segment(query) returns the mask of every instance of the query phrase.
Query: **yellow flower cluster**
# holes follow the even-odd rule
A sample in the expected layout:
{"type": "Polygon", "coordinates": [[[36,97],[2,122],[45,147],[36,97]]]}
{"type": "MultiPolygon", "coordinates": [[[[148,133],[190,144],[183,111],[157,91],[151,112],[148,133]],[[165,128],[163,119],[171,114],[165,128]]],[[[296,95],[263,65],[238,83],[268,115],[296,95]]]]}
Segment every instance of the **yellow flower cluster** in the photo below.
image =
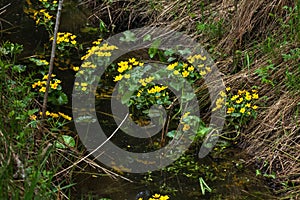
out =
{"type": "Polygon", "coordinates": [[[40,59],[40,61],[39,59],[40,65],[49,65],[49,62],[45,60],[40,59]]]}
{"type": "Polygon", "coordinates": [[[184,119],[188,117],[190,114],[190,112],[187,112],[183,114],[180,120],[180,123],[184,125],[183,126],[182,130],[185,131],[189,130],[190,129],[190,125],[184,122],[184,119]]]}
{"type": "MultiPolygon", "coordinates": [[[[71,43],[72,45],[76,45],[77,43],[78,42],[74,39],[78,36],[71,34],[73,33],[65,32],[59,32],[57,35],[57,42],[56,42],[57,44],[64,43],[71,43]]],[[[53,37],[51,37],[50,40],[53,40],[53,37]]]]}
{"type": "Polygon", "coordinates": [[[24,10],[25,13],[30,15],[30,17],[34,19],[37,25],[45,25],[50,26],[52,25],[52,21],[50,21],[54,18],[49,12],[57,7],[57,1],[49,2],[47,1],[49,0],[39,0],[40,4],[43,4],[39,6],[43,7],[43,9],[37,10],[33,8],[33,5],[30,0],[26,0],[27,6],[24,10]]]}
{"type": "MultiPolygon", "coordinates": [[[[153,196],[148,199],[149,200],[168,200],[169,198],[169,196],[168,195],[154,194],[155,195],[151,195],[153,196]]],[[[145,200],[143,198],[139,198],[138,200],[145,200]]]]}
{"type": "MultiPolygon", "coordinates": [[[[38,87],[39,87],[39,92],[43,92],[43,94],[46,90],[46,85],[48,77],[48,73],[47,75],[44,75],[41,82],[40,80],[32,84],[32,88],[34,89],[38,87]]],[[[62,81],[58,79],[54,79],[53,82],[51,79],[50,84],[50,88],[54,89],[55,90],[56,90],[61,82],[62,81]]],[[[51,78],[52,77],[55,77],[56,75],[52,74],[51,78]]]]}
{"type": "Polygon", "coordinates": [[[100,45],[102,40],[103,39],[99,39],[93,42],[94,46],[91,47],[84,56],[81,57],[81,60],[84,60],[90,57],[90,56],[95,54],[96,55],[100,57],[110,57],[112,55],[111,52],[112,51],[119,48],[113,45],[109,45],[106,43],[102,45],[100,45]]]}
{"type": "Polygon", "coordinates": [[[71,121],[72,119],[73,118],[63,113],[59,112],[58,113],[59,115],[65,119],[71,121]]]}
{"type": "Polygon", "coordinates": [[[91,62],[85,62],[80,66],[83,68],[88,68],[95,69],[97,66],[91,62]]]}
{"type": "MultiPolygon", "coordinates": [[[[71,119],[73,118],[65,114],[60,112],[56,113],[51,112],[47,111],[46,111],[45,115],[50,117],[55,118],[61,117],[69,121],[73,120],[71,119]]],[[[36,120],[37,118],[37,116],[35,115],[31,115],[30,118],[32,120],[36,120]]],[[[39,115],[42,115],[42,112],[39,112],[39,115]]]]}
{"type": "Polygon", "coordinates": [[[88,83],[84,82],[80,83],[80,84],[77,82],[73,83],[75,84],[75,86],[79,87],[79,85],[82,91],[86,91],[87,89],[88,83]]]}
{"type": "MultiPolygon", "coordinates": [[[[48,0],[38,0],[41,2],[48,2],[48,0]]],[[[51,3],[56,4],[57,4],[57,1],[55,0],[51,3]]]]}
{"type": "Polygon", "coordinates": [[[189,56],[187,59],[189,63],[193,64],[195,61],[200,60],[205,61],[207,59],[206,56],[202,56],[201,54],[196,54],[192,56],[189,56]]]}
{"type": "Polygon", "coordinates": [[[191,72],[192,73],[194,71],[194,67],[192,66],[188,66],[188,64],[186,63],[182,63],[174,62],[176,63],[169,64],[166,69],[172,71],[173,69],[173,74],[176,75],[177,75],[181,74],[184,78],[189,76],[191,72]]]}
{"type": "Polygon", "coordinates": [[[139,80],[139,84],[140,82],[142,86],[146,86],[146,85],[154,80],[154,78],[155,77],[152,76],[142,79],[139,80]]]}
{"type": "Polygon", "coordinates": [[[145,64],[143,63],[138,61],[134,58],[131,58],[127,61],[120,61],[117,65],[119,66],[117,70],[120,74],[115,77],[114,81],[116,82],[122,80],[123,77],[127,79],[130,78],[130,74],[123,74],[125,75],[121,74],[129,70],[130,70],[134,67],[140,66],[141,67],[145,64]]]}
{"type": "Polygon", "coordinates": [[[211,110],[214,111],[215,111],[221,108],[225,105],[225,100],[227,96],[225,92],[223,91],[220,92],[220,96],[216,101],[216,106],[211,110]]]}
{"type": "Polygon", "coordinates": [[[205,64],[201,64],[199,65],[198,66],[198,67],[200,71],[201,72],[199,72],[201,76],[204,76],[211,72],[211,68],[208,66],[203,65],[205,64]]]}
{"type": "Polygon", "coordinates": [[[150,89],[148,89],[148,92],[149,94],[158,93],[168,88],[167,86],[155,86],[150,89]]]}
{"type": "Polygon", "coordinates": [[[36,22],[36,24],[39,24],[41,19],[43,19],[43,21],[47,22],[51,20],[54,17],[50,15],[49,12],[46,11],[46,9],[42,9],[38,11],[36,9],[33,13],[33,18],[36,22]]]}
{"type": "Polygon", "coordinates": [[[189,63],[197,66],[200,72],[198,73],[202,76],[204,76],[211,72],[211,67],[207,66],[205,66],[202,62],[206,60],[207,59],[206,56],[203,56],[199,54],[195,54],[197,55],[189,56],[187,59],[189,63]]]}
{"type": "MultiPolygon", "coordinates": [[[[238,90],[237,94],[231,96],[228,103],[226,103],[228,107],[227,112],[227,114],[230,114],[235,112],[235,111],[242,114],[247,113],[245,114],[250,115],[251,113],[251,111],[255,110],[259,107],[258,106],[253,104],[252,100],[256,100],[259,99],[259,95],[257,94],[257,90],[251,90],[251,92],[250,92],[246,90],[238,90]]],[[[225,90],[230,91],[230,87],[225,90]]]]}

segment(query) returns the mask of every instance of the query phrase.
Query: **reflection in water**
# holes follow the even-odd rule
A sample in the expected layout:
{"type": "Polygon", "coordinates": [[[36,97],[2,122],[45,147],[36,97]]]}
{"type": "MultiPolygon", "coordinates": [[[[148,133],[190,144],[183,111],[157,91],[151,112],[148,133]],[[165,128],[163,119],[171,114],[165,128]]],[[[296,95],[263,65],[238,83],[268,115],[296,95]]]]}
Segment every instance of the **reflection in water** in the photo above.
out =
{"type": "MultiPolygon", "coordinates": [[[[107,176],[92,175],[99,173],[93,169],[87,170],[90,174],[79,174],[74,177],[74,181],[78,184],[75,186],[74,199],[91,197],[98,198],[109,198],[115,200],[134,200],[138,195],[147,196],[149,192],[152,195],[156,193],[168,194],[171,200],[196,199],[274,199],[271,193],[265,183],[255,175],[255,169],[251,166],[247,166],[246,161],[249,160],[249,156],[242,152],[239,148],[228,147],[221,150],[215,150],[203,159],[199,159],[195,150],[189,150],[188,155],[189,159],[180,161],[175,166],[180,170],[174,173],[173,165],[165,170],[153,172],[150,174],[125,174],[121,172],[122,176],[129,178],[132,182],[126,181],[119,178],[117,180],[107,176]],[[202,177],[212,190],[212,193],[206,192],[203,196],[199,183],[199,177],[202,177]],[[189,169],[188,165],[196,169],[189,169]]],[[[112,117],[102,113],[110,113],[109,103],[109,99],[97,101],[98,119],[107,134],[112,133],[117,126],[112,122],[112,117]]],[[[139,146],[139,149],[145,149],[146,145],[127,137],[118,132],[113,138],[113,142],[120,147],[130,151],[133,146],[139,146]]]]}

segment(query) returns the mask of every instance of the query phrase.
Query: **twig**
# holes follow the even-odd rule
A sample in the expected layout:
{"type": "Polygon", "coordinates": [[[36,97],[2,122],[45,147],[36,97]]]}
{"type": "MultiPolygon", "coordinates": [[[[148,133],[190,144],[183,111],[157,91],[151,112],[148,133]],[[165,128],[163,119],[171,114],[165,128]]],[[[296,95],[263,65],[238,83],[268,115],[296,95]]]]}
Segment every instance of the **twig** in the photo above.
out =
{"type": "Polygon", "coordinates": [[[63,0],[60,0],[59,2],[58,9],[57,13],[55,26],[54,30],[54,34],[53,38],[51,54],[50,61],[49,69],[48,73],[48,77],[46,85],[46,88],[43,101],[42,112],[42,119],[45,119],[46,116],[45,115],[47,107],[48,96],[50,85],[51,76],[53,71],[53,67],[55,55],[56,45],[57,38],[57,34],[59,26],[61,13],[62,8],[63,0]]]}
{"type": "Polygon", "coordinates": [[[106,143],[111,139],[120,128],[127,118],[129,114],[127,113],[125,117],[118,127],[115,130],[110,137],[109,137],[100,145],[92,151],[90,153],[79,160],[75,162],[75,163],[63,170],[55,174],[54,177],[66,171],[75,166],[79,163],[86,159],[87,158],[98,150],[106,143]]]}

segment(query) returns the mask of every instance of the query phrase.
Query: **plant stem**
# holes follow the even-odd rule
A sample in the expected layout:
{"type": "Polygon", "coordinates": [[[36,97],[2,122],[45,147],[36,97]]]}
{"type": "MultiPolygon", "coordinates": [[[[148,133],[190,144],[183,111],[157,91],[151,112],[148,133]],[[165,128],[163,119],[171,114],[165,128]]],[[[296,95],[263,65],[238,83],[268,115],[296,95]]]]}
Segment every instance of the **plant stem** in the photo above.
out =
{"type": "Polygon", "coordinates": [[[54,33],[51,52],[50,63],[49,67],[47,83],[46,84],[46,88],[43,101],[42,110],[42,119],[45,119],[46,116],[45,115],[47,109],[47,105],[49,90],[50,86],[51,76],[53,71],[53,67],[55,55],[56,45],[57,38],[57,34],[59,26],[61,13],[62,8],[63,0],[60,0],[59,3],[56,17],[56,21],[54,31],[54,33]]]}

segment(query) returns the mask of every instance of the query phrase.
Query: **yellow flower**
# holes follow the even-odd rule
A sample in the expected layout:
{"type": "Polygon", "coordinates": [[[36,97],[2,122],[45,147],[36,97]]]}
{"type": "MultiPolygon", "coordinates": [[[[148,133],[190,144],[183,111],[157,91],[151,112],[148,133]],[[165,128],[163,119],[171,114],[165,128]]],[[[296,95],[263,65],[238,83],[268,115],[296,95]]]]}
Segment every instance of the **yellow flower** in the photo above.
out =
{"type": "Polygon", "coordinates": [[[130,78],[130,74],[126,74],[125,73],[124,78],[129,79],[130,78]]]}
{"type": "Polygon", "coordinates": [[[167,195],[163,196],[162,197],[161,195],[160,200],[168,200],[169,198],[169,196],[167,195]]]}
{"type": "Polygon", "coordinates": [[[234,112],[235,108],[234,110],[234,107],[230,107],[229,109],[228,107],[227,113],[229,114],[233,112],[234,112]]]}
{"type": "Polygon", "coordinates": [[[73,67],[73,69],[72,67],[73,71],[79,71],[80,68],[78,67],[73,67]]]}
{"type": "Polygon", "coordinates": [[[235,95],[230,99],[233,101],[237,99],[238,97],[239,99],[239,95],[235,95]]]}
{"type": "Polygon", "coordinates": [[[255,105],[252,107],[254,110],[258,108],[259,107],[255,105]]]}
{"type": "Polygon", "coordinates": [[[89,84],[85,82],[81,83],[82,88],[83,87],[85,87],[89,84]]]}
{"type": "Polygon", "coordinates": [[[130,59],[129,60],[130,63],[135,63],[136,61],[136,59],[134,58],[132,58],[130,59]]]}
{"type": "Polygon", "coordinates": [[[71,44],[75,45],[77,43],[74,39],[73,41],[72,39],[71,44]]]}
{"type": "Polygon", "coordinates": [[[249,101],[250,101],[252,97],[251,96],[250,94],[246,93],[246,95],[245,99],[249,101]]]}
{"type": "Polygon", "coordinates": [[[101,43],[102,39],[98,39],[98,40],[92,42],[92,44],[99,45],[101,43]]]}
{"type": "Polygon", "coordinates": [[[116,82],[122,80],[123,76],[124,75],[120,74],[119,75],[115,77],[114,81],[116,82]]]}
{"type": "Polygon", "coordinates": [[[182,117],[182,118],[186,118],[190,113],[191,112],[186,112],[182,117]]]}
{"type": "Polygon", "coordinates": [[[81,89],[82,91],[86,91],[87,89],[87,87],[82,87],[81,89]]]}
{"type": "Polygon", "coordinates": [[[182,74],[183,77],[187,77],[189,74],[189,72],[187,71],[183,71],[182,74]]]}
{"type": "Polygon", "coordinates": [[[51,14],[50,16],[48,12],[45,12],[44,15],[49,21],[52,17],[51,14]]]}
{"type": "Polygon", "coordinates": [[[167,70],[173,70],[177,65],[178,67],[178,62],[174,62],[176,63],[170,64],[167,66],[167,70]]]}
{"type": "Polygon", "coordinates": [[[190,125],[186,124],[184,124],[184,126],[182,130],[185,131],[186,131],[190,129],[190,125]]]}
{"type": "Polygon", "coordinates": [[[224,99],[222,98],[218,98],[216,102],[216,105],[222,105],[224,103],[224,99]]]}
{"type": "Polygon", "coordinates": [[[206,71],[201,70],[200,73],[201,76],[203,76],[207,74],[206,71]]]}
{"type": "Polygon", "coordinates": [[[154,198],[159,198],[160,196],[160,194],[157,194],[157,193],[151,196],[154,198]]]}
{"type": "Polygon", "coordinates": [[[242,96],[241,98],[238,99],[240,100],[236,100],[236,104],[237,102],[238,104],[242,102],[243,100],[242,96]]]}
{"type": "Polygon", "coordinates": [[[72,121],[72,117],[69,116],[63,113],[59,112],[58,113],[59,115],[66,119],[70,121],[71,119],[72,121]]]}
{"type": "Polygon", "coordinates": [[[36,120],[37,118],[37,116],[35,115],[30,115],[30,120],[36,120]]]}
{"type": "Polygon", "coordinates": [[[200,69],[204,67],[204,64],[199,64],[198,67],[200,69]]]}
{"type": "Polygon", "coordinates": [[[32,86],[32,88],[36,88],[37,84],[38,83],[33,83],[32,86]]]}
{"type": "Polygon", "coordinates": [[[53,4],[57,4],[57,1],[53,1],[53,4]]]}
{"type": "Polygon", "coordinates": [[[179,73],[179,71],[178,70],[174,70],[173,73],[174,75],[178,75],[179,73]]]}
{"type": "Polygon", "coordinates": [[[50,116],[54,118],[58,118],[60,116],[56,113],[50,113],[50,116]]]}
{"type": "Polygon", "coordinates": [[[188,66],[188,71],[193,71],[195,69],[193,68],[195,67],[191,66],[189,68],[188,66]]]}
{"type": "Polygon", "coordinates": [[[231,88],[230,87],[226,87],[226,90],[227,92],[231,90],[231,88]]]}
{"type": "Polygon", "coordinates": [[[123,67],[128,66],[128,62],[126,61],[122,61],[118,63],[118,66],[123,67]]]}
{"type": "Polygon", "coordinates": [[[205,67],[205,68],[207,72],[211,72],[211,68],[209,67],[205,67]]]}
{"type": "Polygon", "coordinates": [[[226,97],[226,93],[223,91],[221,91],[220,94],[221,97],[226,97]]]}
{"type": "MultiPolygon", "coordinates": [[[[47,80],[48,78],[48,74],[47,74],[43,76],[42,80],[47,80]]],[[[51,74],[51,77],[55,77],[56,75],[55,74],[51,74]]]]}
{"type": "Polygon", "coordinates": [[[57,89],[58,85],[58,83],[56,82],[52,83],[54,84],[50,84],[50,87],[53,89],[57,89]]]}
{"type": "Polygon", "coordinates": [[[39,91],[40,92],[45,92],[46,91],[46,87],[41,87],[39,91]]]}
{"type": "Polygon", "coordinates": [[[250,105],[252,104],[248,103],[244,106],[250,108],[252,106],[250,105]]]}
{"type": "Polygon", "coordinates": [[[238,95],[240,95],[246,92],[245,90],[238,90],[238,95]]]}
{"type": "Polygon", "coordinates": [[[245,108],[244,107],[240,109],[240,113],[243,113],[241,114],[245,113],[245,108]]]}
{"type": "Polygon", "coordinates": [[[166,86],[160,86],[162,87],[158,86],[155,86],[150,89],[148,89],[148,93],[150,94],[157,93],[161,92],[161,91],[166,89],[168,87],[166,86]]]}
{"type": "Polygon", "coordinates": [[[252,94],[253,99],[258,99],[259,98],[258,94],[252,94]]]}

